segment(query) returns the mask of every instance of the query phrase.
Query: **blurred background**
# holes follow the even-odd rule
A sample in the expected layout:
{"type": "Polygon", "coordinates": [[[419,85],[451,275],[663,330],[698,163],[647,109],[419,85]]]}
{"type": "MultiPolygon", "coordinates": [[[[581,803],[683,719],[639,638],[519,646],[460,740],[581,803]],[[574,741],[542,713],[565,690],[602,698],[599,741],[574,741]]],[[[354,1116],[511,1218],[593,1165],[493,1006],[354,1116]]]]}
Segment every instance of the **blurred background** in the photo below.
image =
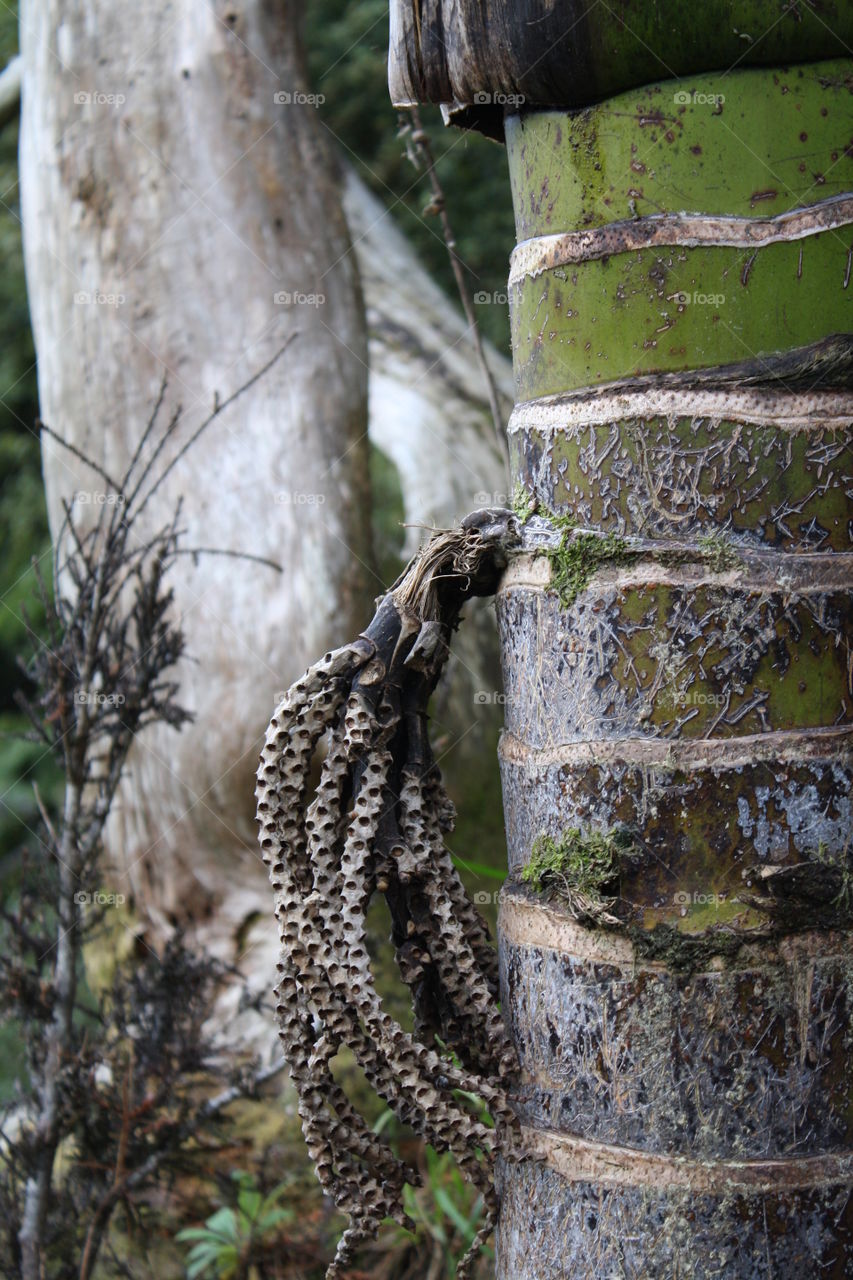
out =
{"type": "MultiPolygon", "coordinates": [[[[469,322],[463,316],[425,155],[430,147],[505,424],[511,399],[505,286],[513,216],[503,148],[481,137],[445,129],[437,112],[424,112],[424,141],[389,105],[386,83],[388,16],[384,0],[314,0],[303,17],[304,60],[296,75],[313,121],[300,149],[321,146],[325,179],[343,199],[345,253],[350,268],[349,298],[367,342],[367,427],[331,444],[324,485],[306,478],[311,466],[273,414],[259,420],[282,460],[270,515],[289,519],[298,503],[328,513],[338,501],[352,503],[358,543],[335,530],[340,580],[363,575],[351,601],[328,608],[324,633],[295,629],[287,607],[311,614],[312,555],[327,566],[323,537],[274,525],[264,546],[253,534],[259,501],[246,483],[204,493],[205,475],[240,467],[252,450],[250,399],[230,409],[237,446],[212,432],[196,471],[177,468],[157,518],[190,489],[204,500],[189,509],[190,546],[226,548],[252,554],[306,558],[298,601],[269,609],[270,643],[251,637],[253,600],[237,599],[243,567],[216,562],[216,611],[193,633],[184,587],[199,558],[173,561],[177,597],[169,605],[187,640],[175,697],[195,718],[188,728],[165,727],[156,749],[134,744],[89,884],[104,901],[79,950],[75,1066],[69,1072],[44,1275],[321,1277],[342,1226],[313,1179],[286,1074],[279,1073],[270,999],[276,947],[271,902],[251,832],[253,761],[276,696],[327,645],[348,640],[423,537],[424,528],[449,522],[477,505],[508,504],[505,467],[469,322]],[[363,448],[366,480],[350,486],[338,460],[363,448]],[[258,695],[232,707],[223,693],[241,680],[258,695]],[[197,777],[198,758],[214,757],[215,778],[197,777]],[[238,747],[216,728],[239,720],[238,747]],[[205,821],[187,826],[185,793],[205,821]],[[209,513],[232,508],[231,526],[209,513]]],[[[62,809],[67,782],[58,743],[34,738],[22,699],[47,715],[44,676],[31,656],[51,649],[52,538],[61,523],[62,501],[95,503],[91,469],[46,455],[52,518],[46,505],[38,416],[114,475],[132,455],[162,379],[189,379],[180,360],[155,354],[131,397],[117,328],[94,331],[91,305],[52,325],[51,303],[33,305],[43,339],[41,405],[24,265],[19,177],[19,112],[12,94],[0,132],[0,534],[4,550],[0,588],[0,850],[3,951],[19,956],[7,974],[0,1030],[0,1102],[3,1106],[1,1274],[22,1275],[17,1238],[27,1171],[32,1074],[43,1069],[55,938],[62,934],[51,839],[44,833],[62,809]],[[85,414],[71,405],[69,368],[79,379],[85,414]],[[108,413],[99,376],[118,387],[108,413]],[[121,418],[135,421],[120,448],[116,443],[121,418]]],[[[459,814],[451,846],[471,892],[492,924],[505,861],[496,748],[502,700],[491,609],[481,607],[435,701],[431,736],[459,814]]],[[[449,1277],[475,1231],[481,1207],[448,1158],[420,1148],[342,1057],[340,1077],[386,1138],[424,1175],[406,1203],[417,1231],[387,1226],[352,1277],[449,1277]]],[[[74,223],[47,180],[32,177],[28,225],[32,287],[46,294],[41,244],[71,243],[48,222],[74,223]]],[[[38,130],[31,124],[28,164],[71,169],[98,137],[97,77],[79,80],[93,113],[65,120],[56,154],[34,155],[38,130]]],[[[222,362],[215,307],[203,301],[222,266],[214,247],[195,272],[202,303],[193,341],[200,365],[216,383],[222,362]]],[[[50,5],[30,4],[22,18],[33,47],[24,80],[57,21],[59,58],[102,65],[108,41],[63,46],[61,23],[50,5]]],[[[163,5],[158,49],[140,34],[125,123],[133,131],[146,76],[184,38],[163,5]]],[[[383,943],[388,923],[377,913],[372,936],[377,982],[401,1021],[409,1016],[383,943]]],[[[252,49],[252,4],[232,13],[212,4],[212,21],[227,39],[252,49]]],[[[14,68],[20,42],[17,5],[0,7],[0,66],[14,68]]],[[[263,365],[268,350],[249,343],[231,395],[263,365]]],[[[130,204],[127,221],[150,219],[143,257],[160,253],[157,216],[130,204]]],[[[182,319],[180,284],[151,304],[182,319]]],[[[358,347],[329,319],[332,347],[358,347]]],[[[310,417],[316,382],[298,391],[310,417]]],[[[282,116],[272,138],[300,133],[282,116]]],[[[161,460],[177,461],[180,426],[161,460]]],[[[126,327],[146,317],[132,297],[126,327]]],[[[35,105],[41,129],[52,108],[35,105]]],[[[479,1274],[491,1275],[488,1249],[479,1274]]]]}

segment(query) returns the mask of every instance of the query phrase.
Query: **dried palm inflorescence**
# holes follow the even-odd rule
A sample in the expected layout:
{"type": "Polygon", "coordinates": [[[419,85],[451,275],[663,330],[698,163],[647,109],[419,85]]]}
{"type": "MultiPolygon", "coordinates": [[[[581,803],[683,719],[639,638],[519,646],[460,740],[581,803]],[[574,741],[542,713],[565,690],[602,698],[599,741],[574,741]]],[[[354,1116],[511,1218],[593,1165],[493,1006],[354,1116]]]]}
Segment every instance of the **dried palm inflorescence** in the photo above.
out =
{"type": "Polygon", "coordinates": [[[385,1216],[407,1225],[402,1187],[418,1178],[365,1123],[334,1078],[331,1063],[341,1045],[349,1047],[371,1085],[398,1116],[438,1150],[450,1151],[484,1198],[483,1224],[457,1275],[465,1277],[493,1223],[497,1204],[491,1167],[497,1148],[510,1150],[516,1122],[504,1092],[517,1064],[499,1013],[497,963],[485,924],[462,886],[442,838],[453,827],[454,813],[427,741],[426,706],[447,658],[449,640],[465,598],[493,594],[509,548],[519,539],[514,518],[507,510],[474,512],[455,530],[435,534],[378,605],[376,615],[363,636],[318,661],[288,692],[270,723],[259,767],[257,793],[261,848],[270,870],[282,945],[276,1001],[280,1032],[296,1089],[306,1142],[323,1186],[350,1220],[326,1280],[339,1276],[359,1243],[372,1237],[385,1216]],[[365,939],[365,913],[375,892],[384,894],[392,920],[392,938],[401,975],[411,989],[416,1015],[415,1035],[407,1033],[385,1011],[375,989],[365,939]],[[309,775],[316,748],[327,734],[326,755],[312,799],[309,775]],[[495,1121],[495,1128],[473,1113],[463,1094],[477,1094],[495,1121]]]}

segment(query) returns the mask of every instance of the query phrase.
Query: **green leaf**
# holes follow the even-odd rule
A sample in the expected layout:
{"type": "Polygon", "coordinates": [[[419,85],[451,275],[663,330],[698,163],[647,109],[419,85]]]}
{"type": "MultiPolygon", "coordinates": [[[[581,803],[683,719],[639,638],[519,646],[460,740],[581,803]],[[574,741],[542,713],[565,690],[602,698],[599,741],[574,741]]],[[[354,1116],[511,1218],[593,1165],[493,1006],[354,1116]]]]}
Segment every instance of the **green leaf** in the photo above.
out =
{"type": "Polygon", "coordinates": [[[504,882],[508,873],[504,870],[492,867],[486,864],[461,858],[456,855],[452,855],[452,862],[458,868],[483,877],[504,882]]]}
{"type": "Polygon", "coordinates": [[[443,1211],[463,1237],[466,1243],[470,1243],[475,1234],[475,1228],[454,1203],[442,1187],[436,1187],[434,1193],[436,1201],[443,1211]]]}
{"type": "Polygon", "coordinates": [[[390,1108],[386,1108],[381,1114],[374,1124],[372,1128],[373,1133],[377,1135],[381,1134],[384,1130],[394,1119],[394,1113],[390,1108]]]}
{"type": "Polygon", "coordinates": [[[294,1210],[280,1207],[273,1207],[260,1215],[255,1224],[257,1232],[262,1235],[279,1224],[293,1220],[294,1216],[294,1210]]]}
{"type": "Polygon", "coordinates": [[[262,1202],[262,1197],[261,1192],[256,1189],[248,1187],[243,1187],[238,1194],[238,1205],[240,1209],[246,1217],[249,1223],[254,1222],[260,1209],[262,1202]]]}
{"type": "Polygon", "coordinates": [[[196,1277],[200,1276],[212,1266],[215,1260],[214,1258],[209,1258],[195,1261],[187,1264],[187,1280],[196,1280],[196,1277]]]}
{"type": "Polygon", "coordinates": [[[197,1243],[189,1252],[187,1256],[189,1261],[195,1261],[204,1257],[213,1258],[218,1257],[223,1248],[227,1247],[215,1241],[207,1240],[209,1241],[197,1243]]]}
{"type": "Polygon", "coordinates": [[[237,1242],[239,1238],[236,1216],[232,1208],[223,1207],[206,1220],[205,1225],[209,1231],[227,1242],[237,1242]]]}
{"type": "Polygon", "coordinates": [[[219,1271],[220,1255],[220,1249],[215,1246],[197,1245],[187,1257],[187,1274],[188,1280],[192,1280],[212,1267],[219,1271]]]}

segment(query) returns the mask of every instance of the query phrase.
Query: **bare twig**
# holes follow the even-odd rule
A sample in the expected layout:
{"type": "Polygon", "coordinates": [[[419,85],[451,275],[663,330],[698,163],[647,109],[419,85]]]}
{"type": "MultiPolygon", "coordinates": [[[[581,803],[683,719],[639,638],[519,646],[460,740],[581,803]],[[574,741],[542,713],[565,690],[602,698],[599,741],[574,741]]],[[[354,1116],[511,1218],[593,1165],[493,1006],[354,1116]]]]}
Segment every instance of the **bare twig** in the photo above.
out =
{"type": "Polygon", "coordinates": [[[508,470],[509,460],[507,440],[496,382],[485,355],[482,339],[465,277],[464,266],[459,257],[456,243],[446,206],[446,198],[436,172],[435,162],[428,134],[423,127],[418,107],[413,105],[409,108],[414,126],[411,141],[423,160],[426,174],[434,197],[428,210],[439,216],[444,239],[463,310],[470,327],[476,354],[486,385],[489,405],[498,446],[508,470]]]}
{"type": "Polygon", "coordinates": [[[88,456],[76,445],[64,437],[43,421],[37,420],[36,425],[39,430],[49,436],[80,461],[92,470],[108,484],[112,492],[120,494],[122,489],[118,482],[99,464],[88,456]]]}
{"type": "MultiPolygon", "coordinates": [[[[288,344],[209,414],[153,480],[152,469],[180,420],[180,411],[173,415],[143,466],[144,446],[152,437],[166,393],[165,382],[120,484],[75,445],[45,426],[45,432],[102,478],[123,501],[101,507],[93,528],[80,529],[73,505],[67,503],[55,553],[52,590],[36,575],[47,624],[48,643],[35,634],[29,671],[37,691],[27,711],[62,766],[66,783],[61,815],[52,821],[37,791],[36,801],[50,839],[46,870],[56,875],[50,899],[41,903],[53,937],[35,958],[0,954],[0,991],[19,991],[18,1003],[42,1034],[30,1037],[30,1076],[33,1087],[32,1128],[12,1162],[24,1181],[22,1196],[6,1182],[0,1193],[13,1208],[22,1280],[42,1280],[48,1264],[47,1245],[57,1213],[54,1168],[60,1143],[72,1132],[86,1142],[82,1076],[91,1054],[75,1018],[82,948],[104,915],[96,906],[89,911],[105,827],[134,738],[149,724],[159,722],[179,728],[190,718],[177,702],[178,685],[169,675],[183,652],[183,636],[170,622],[172,594],[166,583],[178,554],[221,554],[254,560],[280,571],[273,561],[227,550],[179,547],[180,503],[171,521],[139,545],[131,545],[131,531],[143,507],[209,424],[268,371],[288,344]]],[[[132,1186],[140,1185],[199,1125],[246,1090],[236,1085],[217,1105],[185,1106],[176,1120],[164,1115],[155,1151],[133,1131],[140,1109],[133,1106],[137,1075],[127,1067],[117,1108],[121,1118],[111,1186],[87,1192],[93,1217],[74,1221],[73,1232],[82,1236],[81,1280],[91,1276],[112,1210],[132,1186]]],[[[168,1031],[178,1016],[171,1009],[151,1037],[164,1036],[165,1077],[172,1080],[196,1073],[202,1064],[195,1023],[187,1029],[193,1040],[183,1067],[168,1031]]],[[[15,923],[21,944],[36,934],[23,917],[15,923]]],[[[212,971],[209,961],[203,967],[204,982],[212,971]]],[[[151,999],[139,997],[143,1015],[151,999]]]]}
{"type": "Polygon", "coordinates": [[[176,550],[176,556],[184,556],[188,555],[194,557],[204,555],[234,558],[258,564],[272,569],[281,575],[284,571],[283,565],[270,559],[245,552],[226,549],[220,549],[204,547],[189,547],[176,550]]]}

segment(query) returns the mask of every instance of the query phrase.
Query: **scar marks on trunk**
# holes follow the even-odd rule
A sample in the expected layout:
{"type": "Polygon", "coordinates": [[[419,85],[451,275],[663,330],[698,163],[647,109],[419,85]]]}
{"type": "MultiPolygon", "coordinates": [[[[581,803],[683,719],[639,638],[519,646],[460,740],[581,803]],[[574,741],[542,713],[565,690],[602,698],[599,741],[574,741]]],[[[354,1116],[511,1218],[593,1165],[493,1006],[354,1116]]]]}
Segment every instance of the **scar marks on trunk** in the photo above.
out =
{"type": "Polygon", "coordinates": [[[646,1280],[650,1277],[688,1277],[692,1280],[800,1280],[820,1267],[824,1275],[845,1280],[845,1253],[853,1236],[853,1198],[848,1181],[833,1187],[765,1195],[731,1192],[720,1197],[698,1195],[692,1191],[659,1187],[603,1187],[596,1182],[572,1183],[544,1163],[528,1162],[505,1173],[503,1207],[496,1240],[503,1276],[518,1280],[596,1280],[608,1275],[627,1280],[646,1280]]]}
{"type": "Polygon", "coordinates": [[[720,759],[705,762],[661,758],[656,764],[614,759],[596,761],[594,744],[577,762],[544,762],[548,753],[525,752],[514,738],[504,737],[501,752],[511,883],[518,883],[538,839],[545,835],[557,842],[572,827],[583,833],[625,831],[633,843],[618,859],[618,877],[608,884],[609,912],[628,924],[650,930],[661,924],[676,932],[659,936],[641,954],[671,962],[679,935],[699,936],[711,931],[799,931],[815,927],[848,926],[853,918],[853,903],[847,889],[853,869],[851,834],[853,830],[853,756],[842,748],[835,758],[730,764],[720,759]]]}
{"type": "MultiPolygon", "coordinates": [[[[797,592],[794,580],[773,588],[722,581],[718,585],[668,582],[642,581],[590,582],[600,560],[559,566],[549,588],[507,584],[497,599],[503,649],[507,728],[537,749],[580,740],[642,736],[714,738],[852,722],[853,716],[853,664],[848,637],[853,627],[853,605],[847,590],[797,592]]],[[[728,548],[711,547],[709,553],[725,578],[728,548]]]]}
{"type": "MultiPolygon", "coordinates": [[[[781,550],[849,550],[853,542],[850,502],[853,497],[853,426],[824,424],[803,418],[800,427],[724,419],[721,405],[709,403],[710,415],[657,414],[604,421],[568,422],[560,432],[548,423],[560,417],[559,407],[538,415],[517,410],[509,431],[514,468],[525,490],[560,515],[571,514],[580,525],[625,536],[667,537],[726,530],[751,544],[771,546],[781,550]]],[[[619,404],[604,406],[604,412],[619,410],[619,404]]],[[[784,415],[784,405],[776,405],[774,411],[784,415]]],[[[801,414],[806,406],[790,409],[801,414]]]]}
{"type": "Polygon", "coordinates": [[[853,1003],[853,960],[848,934],[808,935],[806,943],[787,952],[770,941],[742,939],[735,953],[680,972],[654,966],[638,952],[626,957],[604,946],[576,954],[559,948],[560,928],[547,924],[541,931],[523,917],[547,914],[509,892],[502,901],[502,999],[526,1081],[517,1093],[523,1123],[602,1143],[640,1147],[647,1152],[703,1159],[761,1160],[823,1154],[853,1158],[853,1077],[848,1069],[848,1017],[853,1003]]]}
{"type": "Polygon", "coordinates": [[[558,267],[605,258],[611,255],[654,246],[696,246],[707,244],[739,248],[751,248],[776,242],[803,239],[821,231],[844,227],[853,222],[853,196],[837,195],[808,206],[766,218],[721,216],[685,213],[654,213],[593,228],[547,235],[522,241],[512,253],[509,283],[513,285],[558,267]]]}

